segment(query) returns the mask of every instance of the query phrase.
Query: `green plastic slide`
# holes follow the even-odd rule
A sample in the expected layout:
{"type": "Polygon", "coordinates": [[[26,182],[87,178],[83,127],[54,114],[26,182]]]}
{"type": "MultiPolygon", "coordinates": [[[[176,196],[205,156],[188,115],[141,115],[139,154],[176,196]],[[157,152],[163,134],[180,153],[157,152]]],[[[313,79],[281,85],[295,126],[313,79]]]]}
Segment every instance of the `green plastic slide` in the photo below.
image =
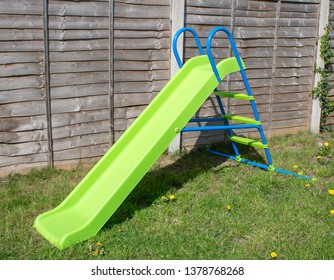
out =
{"type": "MultiPolygon", "coordinates": [[[[91,170],[86,176],[59,206],[38,216],[33,224],[36,230],[60,250],[93,237],[100,230],[172,141],[218,85],[207,55],[191,58],[166,85],[157,96],[119,139],[91,170]]],[[[236,59],[232,57],[222,61],[217,65],[221,78],[228,74],[239,70],[236,59]]]]}

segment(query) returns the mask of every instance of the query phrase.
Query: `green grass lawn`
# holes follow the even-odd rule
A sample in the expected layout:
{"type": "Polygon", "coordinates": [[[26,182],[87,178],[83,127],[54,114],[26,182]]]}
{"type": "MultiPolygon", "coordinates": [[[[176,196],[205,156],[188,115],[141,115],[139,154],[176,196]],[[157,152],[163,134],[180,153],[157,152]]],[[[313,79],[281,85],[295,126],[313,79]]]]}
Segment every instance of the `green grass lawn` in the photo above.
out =
{"type": "MultiPolygon", "coordinates": [[[[329,213],[334,207],[334,198],[327,191],[334,188],[334,165],[331,153],[334,152],[334,141],[333,134],[312,135],[306,131],[295,135],[287,135],[283,137],[273,137],[269,142],[275,166],[281,168],[316,177],[318,181],[312,182],[263,170],[243,164],[239,164],[201,150],[170,156],[164,154],[108,222],[95,237],[67,249],[60,251],[50,244],[32,228],[33,222],[37,215],[58,205],[81,180],[88,170],[79,166],[76,170],[68,171],[45,169],[25,175],[14,174],[0,179],[0,211],[1,215],[0,234],[0,259],[234,259],[270,259],[271,252],[276,252],[279,259],[334,259],[334,216],[329,213]],[[322,146],[325,142],[328,142],[328,147],[322,146]],[[172,200],[168,199],[171,195],[176,197],[172,200]]],[[[242,155],[261,161],[264,157],[261,152],[245,147],[242,155]]]]}

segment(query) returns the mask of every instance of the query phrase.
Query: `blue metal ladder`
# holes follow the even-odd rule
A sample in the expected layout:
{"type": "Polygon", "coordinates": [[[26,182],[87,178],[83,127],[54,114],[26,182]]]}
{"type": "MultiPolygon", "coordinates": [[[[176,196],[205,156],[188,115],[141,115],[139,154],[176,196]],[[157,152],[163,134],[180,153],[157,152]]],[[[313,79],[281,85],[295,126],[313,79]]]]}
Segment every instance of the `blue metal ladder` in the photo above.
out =
{"type": "MultiPolygon", "coordinates": [[[[229,136],[235,155],[230,155],[211,150],[208,152],[221,156],[243,163],[249,164],[266,170],[273,171],[309,180],[314,180],[314,178],[274,167],[264,132],[253,95],[248,81],[246,75],[243,63],[240,57],[233,37],[230,31],[224,27],[217,27],[211,31],[206,42],[206,51],[213,71],[218,82],[221,83],[222,81],[219,75],[211,50],[211,43],[214,36],[217,32],[222,31],[227,34],[232,50],[233,54],[236,59],[240,69],[240,73],[247,93],[238,93],[218,91],[216,88],[214,92],[221,112],[221,117],[209,118],[194,118],[190,119],[189,123],[216,122],[222,122],[222,125],[189,127],[182,128],[182,132],[205,131],[222,130],[226,130],[229,136]],[[250,118],[236,115],[226,114],[221,97],[240,99],[249,101],[253,112],[254,118],[250,118]],[[266,157],[267,164],[264,164],[248,160],[241,157],[236,143],[264,149],[266,157]],[[257,129],[259,133],[261,141],[235,136],[233,130],[237,129],[257,129]],[[240,124],[230,124],[230,120],[240,124]]],[[[182,68],[183,64],[177,50],[177,42],[181,34],[187,31],[193,35],[200,55],[204,55],[204,52],[197,34],[192,28],[186,27],[180,29],[175,35],[173,41],[173,52],[179,67],[182,68]]]]}

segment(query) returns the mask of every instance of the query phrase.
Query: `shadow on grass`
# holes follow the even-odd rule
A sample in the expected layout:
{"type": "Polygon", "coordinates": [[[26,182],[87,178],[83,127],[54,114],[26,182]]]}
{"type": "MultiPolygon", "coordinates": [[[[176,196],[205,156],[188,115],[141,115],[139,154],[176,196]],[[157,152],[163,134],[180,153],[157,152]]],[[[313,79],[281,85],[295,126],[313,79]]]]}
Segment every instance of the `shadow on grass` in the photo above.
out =
{"type": "MultiPolygon", "coordinates": [[[[171,164],[166,166],[149,171],[126,199],[105,225],[103,229],[108,229],[115,225],[123,222],[132,217],[135,212],[150,206],[158,199],[166,195],[174,192],[183,187],[184,184],[192,180],[204,172],[222,165],[226,161],[225,157],[215,155],[202,148],[202,149],[193,150],[183,155],[171,164]]],[[[240,151],[244,157],[255,161],[264,162],[263,158],[253,147],[242,147],[240,151]]],[[[225,144],[222,148],[221,144],[209,147],[213,149],[224,153],[233,154],[233,152],[225,144]]]]}

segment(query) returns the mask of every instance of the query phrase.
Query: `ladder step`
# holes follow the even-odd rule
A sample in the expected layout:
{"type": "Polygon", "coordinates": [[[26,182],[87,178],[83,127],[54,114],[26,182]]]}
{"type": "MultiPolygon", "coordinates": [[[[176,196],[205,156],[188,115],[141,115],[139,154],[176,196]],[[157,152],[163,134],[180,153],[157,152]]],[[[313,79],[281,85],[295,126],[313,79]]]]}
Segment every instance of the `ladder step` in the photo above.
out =
{"type": "Polygon", "coordinates": [[[242,123],[249,124],[261,125],[261,121],[257,121],[254,119],[246,117],[236,115],[228,114],[227,115],[223,115],[221,116],[225,119],[234,121],[242,123]]]}
{"type": "Polygon", "coordinates": [[[216,95],[223,97],[233,98],[237,99],[248,100],[254,100],[254,97],[252,96],[250,96],[246,94],[240,93],[226,92],[220,91],[215,92],[216,95]]]}
{"type": "Polygon", "coordinates": [[[259,148],[268,148],[268,145],[263,144],[262,142],[251,139],[246,138],[237,136],[232,136],[231,138],[230,136],[231,141],[246,145],[247,145],[259,148]]]}

